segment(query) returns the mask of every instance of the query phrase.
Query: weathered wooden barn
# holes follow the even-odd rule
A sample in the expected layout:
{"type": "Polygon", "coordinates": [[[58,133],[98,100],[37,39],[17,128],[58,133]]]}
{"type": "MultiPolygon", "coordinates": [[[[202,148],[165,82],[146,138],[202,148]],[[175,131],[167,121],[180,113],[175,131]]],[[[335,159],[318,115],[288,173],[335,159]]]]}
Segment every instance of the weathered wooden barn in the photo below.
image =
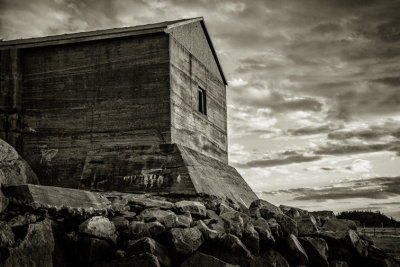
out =
{"type": "Polygon", "coordinates": [[[69,187],[77,187],[101,190],[112,190],[132,192],[203,193],[226,196],[248,205],[256,196],[235,169],[228,166],[227,147],[226,80],[202,17],[140,26],[0,42],[1,61],[0,108],[0,136],[15,147],[29,163],[37,174],[42,184],[69,187]]]}

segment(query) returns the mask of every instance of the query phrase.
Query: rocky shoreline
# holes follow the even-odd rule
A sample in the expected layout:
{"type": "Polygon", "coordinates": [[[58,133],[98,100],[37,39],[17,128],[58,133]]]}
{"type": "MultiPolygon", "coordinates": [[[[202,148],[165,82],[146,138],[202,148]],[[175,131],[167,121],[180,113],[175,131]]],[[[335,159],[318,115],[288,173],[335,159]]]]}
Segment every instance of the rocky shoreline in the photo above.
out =
{"type": "Polygon", "coordinates": [[[291,207],[283,206],[277,207],[264,200],[254,201],[248,210],[227,200],[210,196],[200,196],[196,197],[180,195],[161,196],[145,194],[97,193],[82,190],[33,185],[3,185],[2,190],[9,203],[0,216],[0,266],[205,266],[399,266],[398,262],[374,246],[372,240],[356,232],[356,225],[351,221],[337,219],[332,212],[311,212],[291,207]]]}
{"type": "Polygon", "coordinates": [[[337,219],[331,211],[311,212],[293,207],[283,206],[278,207],[264,200],[254,200],[249,207],[242,206],[228,199],[209,195],[135,194],[112,192],[94,192],[76,189],[37,185],[38,179],[29,166],[10,145],[0,139],[0,266],[10,267],[25,266],[58,266],[62,267],[83,266],[168,266],[205,266],[209,267],[230,266],[400,266],[398,262],[376,247],[371,239],[357,232],[354,221],[337,219]]]}

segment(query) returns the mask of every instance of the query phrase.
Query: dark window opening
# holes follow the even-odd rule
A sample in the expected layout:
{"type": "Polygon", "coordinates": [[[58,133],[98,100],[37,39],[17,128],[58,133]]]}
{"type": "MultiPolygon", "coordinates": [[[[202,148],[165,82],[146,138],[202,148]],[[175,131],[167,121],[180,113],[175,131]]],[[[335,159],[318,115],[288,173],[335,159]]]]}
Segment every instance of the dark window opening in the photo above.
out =
{"type": "Polygon", "coordinates": [[[203,114],[206,115],[207,115],[207,106],[206,91],[203,89],[199,87],[198,94],[198,111],[203,114]]]}

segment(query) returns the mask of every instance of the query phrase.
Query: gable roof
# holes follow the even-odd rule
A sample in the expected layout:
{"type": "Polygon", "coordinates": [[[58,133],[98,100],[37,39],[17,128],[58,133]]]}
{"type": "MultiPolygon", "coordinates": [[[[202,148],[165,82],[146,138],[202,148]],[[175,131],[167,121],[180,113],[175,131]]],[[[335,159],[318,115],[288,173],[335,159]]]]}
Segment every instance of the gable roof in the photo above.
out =
{"type": "Polygon", "coordinates": [[[183,25],[196,22],[200,22],[210,48],[214,57],[225,86],[228,85],[217,55],[207,29],[203,17],[196,17],[198,18],[193,18],[170,21],[166,21],[158,23],[148,24],[129,27],[116,28],[101,30],[83,32],[50,36],[33,38],[11,40],[5,41],[0,41],[0,48],[23,48],[47,46],[63,44],[98,40],[132,36],[156,33],[161,33],[163,32],[168,34],[168,30],[183,25]]]}

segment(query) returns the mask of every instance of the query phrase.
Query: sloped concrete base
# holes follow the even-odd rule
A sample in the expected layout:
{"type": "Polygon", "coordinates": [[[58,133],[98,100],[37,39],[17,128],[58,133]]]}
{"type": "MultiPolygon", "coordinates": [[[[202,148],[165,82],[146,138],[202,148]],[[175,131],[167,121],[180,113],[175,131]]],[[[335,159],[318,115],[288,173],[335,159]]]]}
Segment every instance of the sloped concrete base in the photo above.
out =
{"type": "Polygon", "coordinates": [[[135,193],[163,193],[196,195],[197,194],[205,194],[228,198],[247,207],[257,197],[235,168],[224,163],[183,146],[175,144],[165,144],[163,145],[135,146],[127,146],[109,149],[101,149],[90,152],[86,159],[81,181],[80,188],[93,190],[126,192],[135,193]]]}

